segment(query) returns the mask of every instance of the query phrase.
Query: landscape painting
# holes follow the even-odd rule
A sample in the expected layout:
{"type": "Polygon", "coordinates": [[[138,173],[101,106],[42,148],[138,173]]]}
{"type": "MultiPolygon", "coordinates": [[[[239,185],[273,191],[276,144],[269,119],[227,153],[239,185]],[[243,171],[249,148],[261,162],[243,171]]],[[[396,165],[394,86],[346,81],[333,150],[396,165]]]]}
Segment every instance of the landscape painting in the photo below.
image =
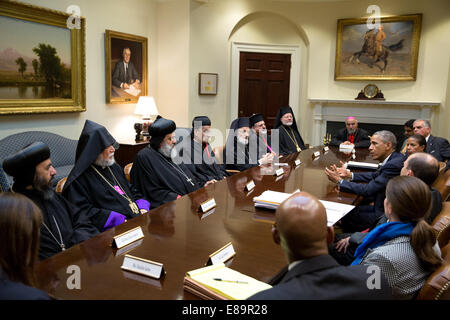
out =
{"type": "Polygon", "coordinates": [[[23,3],[4,1],[0,7],[0,115],[9,114],[43,113],[62,112],[76,112],[85,111],[85,19],[81,17],[76,17],[78,23],[73,26],[70,23],[74,17],[66,13],[23,3]]]}
{"type": "Polygon", "coordinates": [[[335,80],[416,80],[417,64],[421,24],[421,14],[414,15],[389,17],[380,19],[380,24],[369,30],[365,19],[342,19],[338,20],[336,53],[335,80]]]}

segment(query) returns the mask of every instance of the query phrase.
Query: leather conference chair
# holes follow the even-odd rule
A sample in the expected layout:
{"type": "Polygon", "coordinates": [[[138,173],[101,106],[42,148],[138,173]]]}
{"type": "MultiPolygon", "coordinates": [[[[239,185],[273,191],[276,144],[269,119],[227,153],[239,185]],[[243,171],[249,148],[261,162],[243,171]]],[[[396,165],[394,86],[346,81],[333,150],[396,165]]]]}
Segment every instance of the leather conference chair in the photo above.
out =
{"type": "Polygon", "coordinates": [[[62,193],[63,188],[65,183],[67,179],[67,177],[66,177],[62,178],[62,179],[58,181],[56,188],[56,192],[58,193],[62,193]]]}
{"type": "MultiPolygon", "coordinates": [[[[225,146],[221,146],[213,148],[213,151],[217,160],[219,164],[223,164],[223,154],[225,146]]],[[[241,171],[229,169],[226,169],[227,172],[231,174],[237,173],[241,171]]]]}
{"type": "Polygon", "coordinates": [[[438,190],[441,194],[442,198],[442,201],[447,201],[449,197],[450,191],[450,170],[448,170],[444,173],[440,173],[438,177],[434,183],[433,182],[433,187],[438,190]]]}
{"type": "Polygon", "coordinates": [[[124,173],[126,177],[127,181],[131,183],[130,172],[133,165],[133,163],[131,163],[127,164],[124,168],[124,173]]]}
{"type": "Polygon", "coordinates": [[[450,300],[450,244],[448,244],[440,251],[442,252],[443,264],[433,273],[430,276],[420,291],[417,298],[419,300],[450,300]]]}
{"type": "Polygon", "coordinates": [[[437,235],[437,240],[439,244],[440,248],[442,248],[448,244],[450,240],[450,202],[443,202],[442,204],[443,206],[441,211],[432,222],[432,226],[435,231],[437,235]]]}
{"type": "Polygon", "coordinates": [[[444,162],[439,162],[439,174],[443,173],[443,172],[446,167],[446,163],[444,162]]]}

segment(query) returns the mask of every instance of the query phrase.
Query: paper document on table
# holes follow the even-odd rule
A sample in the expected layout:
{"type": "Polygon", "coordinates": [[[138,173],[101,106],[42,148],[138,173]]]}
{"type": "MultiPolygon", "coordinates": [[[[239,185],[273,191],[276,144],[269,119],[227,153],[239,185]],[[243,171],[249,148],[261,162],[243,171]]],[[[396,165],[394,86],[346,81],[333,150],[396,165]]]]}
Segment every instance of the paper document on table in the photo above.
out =
{"type": "Polygon", "coordinates": [[[374,170],[378,169],[379,165],[379,164],[364,162],[349,161],[346,165],[346,167],[364,168],[367,169],[374,169],[374,170]]]}
{"type": "Polygon", "coordinates": [[[265,191],[259,196],[253,198],[254,203],[255,207],[260,207],[270,209],[276,209],[280,204],[294,193],[301,191],[298,189],[292,193],[286,193],[273,191],[269,190],[265,191]]]}
{"type": "Polygon", "coordinates": [[[348,153],[352,152],[353,148],[354,150],[354,145],[352,144],[345,144],[341,143],[339,146],[339,151],[341,152],[348,153]]]}
{"type": "MultiPolygon", "coordinates": [[[[222,297],[227,299],[240,300],[244,300],[258,292],[271,288],[272,286],[236,271],[227,267],[222,263],[190,271],[186,273],[187,278],[197,284],[196,290],[199,291],[205,295],[208,295],[208,291],[212,291],[222,297]],[[202,290],[201,290],[202,286],[209,290],[202,290]]],[[[193,284],[185,281],[185,285],[189,285],[192,287],[193,284]]]]}
{"type": "Polygon", "coordinates": [[[329,201],[319,200],[324,206],[326,210],[327,216],[327,226],[332,226],[355,207],[356,206],[344,204],[336,202],[329,201]]]}
{"type": "Polygon", "coordinates": [[[123,90],[127,93],[134,96],[138,96],[140,94],[141,90],[136,88],[136,87],[132,85],[129,87],[130,88],[123,90]]]}

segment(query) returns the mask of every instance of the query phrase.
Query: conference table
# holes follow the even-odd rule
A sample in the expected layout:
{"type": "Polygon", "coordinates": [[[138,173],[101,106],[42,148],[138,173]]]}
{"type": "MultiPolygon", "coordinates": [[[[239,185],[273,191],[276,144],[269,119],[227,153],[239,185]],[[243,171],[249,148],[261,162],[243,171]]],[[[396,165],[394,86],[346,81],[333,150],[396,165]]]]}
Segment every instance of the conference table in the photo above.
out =
{"type": "Polygon", "coordinates": [[[271,228],[275,218],[275,212],[254,207],[253,198],[266,190],[270,190],[291,193],[298,189],[308,192],[320,199],[348,204],[353,204],[358,197],[354,194],[339,192],[335,184],[329,181],[324,172],[324,168],[332,164],[339,165],[339,161],[345,162],[349,160],[373,162],[367,149],[356,149],[355,157],[350,160],[351,154],[340,153],[337,147],[330,147],[326,153],[322,147],[315,147],[282,158],[278,160],[288,165],[268,167],[255,167],[233,175],[152,210],[38,263],[37,268],[37,280],[40,288],[61,299],[134,299],[168,300],[199,299],[183,289],[183,280],[186,272],[203,267],[212,253],[231,242],[236,253],[233,258],[227,261],[226,265],[231,268],[261,281],[268,282],[285,266],[287,261],[280,247],[272,241],[271,228]],[[157,262],[163,264],[165,275],[159,279],[148,277],[121,269],[125,254],[157,262]],[[111,246],[114,236],[140,226],[145,237],[120,249],[111,246]],[[73,266],[79,267],[80,289],[71,289],[69,284],[72,280],[73,266]],[[200,203],[213,198],[216,203],[216,207],[206,212],[199,212],[200,203]],[[245,191],[245,185],[253,179],[255,186],[251,191],[245,191]],[[283,168],[284,173],[278,177],[272,173],[279,168],[283,168]],[[302,164],[295,166],[295,159],[300,159],[302,164]],[[320,156],[314,158],[314,152],[320,152],[320,156]]]}

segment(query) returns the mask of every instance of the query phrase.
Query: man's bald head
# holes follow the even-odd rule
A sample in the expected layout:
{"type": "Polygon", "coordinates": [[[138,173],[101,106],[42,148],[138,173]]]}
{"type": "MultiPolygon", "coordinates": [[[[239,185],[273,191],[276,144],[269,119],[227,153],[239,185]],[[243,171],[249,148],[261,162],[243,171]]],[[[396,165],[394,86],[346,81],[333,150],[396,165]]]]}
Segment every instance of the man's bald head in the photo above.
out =
{"type": "Polygon", "coordinates": [[[401,171],[401,175],[406,176],[414,176],[420,179],[428,185],[431,186],[436,179],[439,174],[439,163],[437,159],[431,155],[427,153],[422,152],[418,152],[411,155],[405,160],[404,165],[401,171]]]}
{"type": "Polygon", "coordinates": [[[324,207],[317,198],[305,192],[298,192],[293,195],[280,204],[276,212],[276,223],[279,234],[281,245],[290,262],[313,257],[324,254],[328,254],[327,239],[328,241],[333,228],[327,229],[327,220],[326,211],[324,207]]]}

